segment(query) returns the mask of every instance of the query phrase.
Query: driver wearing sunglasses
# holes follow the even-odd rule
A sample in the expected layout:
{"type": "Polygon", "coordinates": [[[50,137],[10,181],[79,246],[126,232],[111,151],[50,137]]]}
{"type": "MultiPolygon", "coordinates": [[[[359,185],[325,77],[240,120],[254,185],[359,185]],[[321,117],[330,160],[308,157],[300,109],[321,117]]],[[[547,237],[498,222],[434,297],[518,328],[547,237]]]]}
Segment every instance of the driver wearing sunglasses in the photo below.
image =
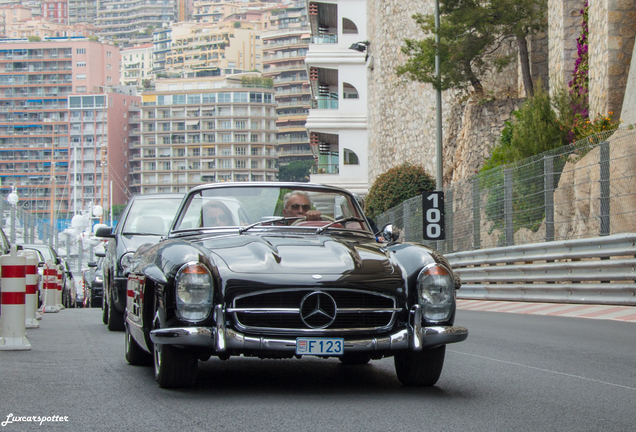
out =
{"type": "Polygon", "coordinates": [[[309,196],[305,191],[294,191],[286,194],[283,199],[284,206],[283,207],[283,216],[288,217],[304,217],[308,220],[313,221],[317,221],[321,220],[321,212],[318,210],[313,210],[309,196]]]}

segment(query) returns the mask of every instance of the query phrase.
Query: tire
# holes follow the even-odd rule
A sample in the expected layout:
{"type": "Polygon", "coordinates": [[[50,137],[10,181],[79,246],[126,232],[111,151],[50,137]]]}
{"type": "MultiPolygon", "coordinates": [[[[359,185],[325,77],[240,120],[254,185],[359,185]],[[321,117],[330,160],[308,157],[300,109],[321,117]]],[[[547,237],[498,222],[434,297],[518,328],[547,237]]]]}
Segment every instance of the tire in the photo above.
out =
{"type": "Polygon", "coordinates": [[[139,366],[147,366],[152,364],[153,360],[152,355],[141,348],[137,342],[132,337],[130,333],[127,324],[125,327],[125,357],[128,363],[132,365],[139,366]]]}
{"type": "Polygon", "coordinates": [[[338,358],[343,365],[364,365],[370,362],[371,358],[368,354],[364,353],[346,353],[338,358]]]}
{"type": "Polygon", "coordinates": [[[409,351],[398,353],[394,356],[394,362],[398,380],[405,386],[431,386],[435,385],[439,378],[443,368],[445,353],[445,345],[436,348],[419,351],[409,351]]]}
{"type": "MultiPolygon", "coordinates": [[[[108,315],[108,319],[107,326],[108,330],[113,331],[124,331],[124,314],[117,311],[115,307],[109,304],[108,311],[107,310],[108,315]]],[[[111,301],[108,303],[112,303],[112,298],[111,301]]]]}
{"type": "Polygon", "coordinates": [[[171,345],[165,345],[153,344],[155,379],[161,388],[169,388],[192,387],[196,380],[198,361],[197,357],[191,353],[178,349],[171,345]]]}
{"type": "Polygon", "coordinates": [[[107,304],[105,297],[103,302],[102,309],[102,320],[103,324],[108,324],[108,302],[107,304]]]}

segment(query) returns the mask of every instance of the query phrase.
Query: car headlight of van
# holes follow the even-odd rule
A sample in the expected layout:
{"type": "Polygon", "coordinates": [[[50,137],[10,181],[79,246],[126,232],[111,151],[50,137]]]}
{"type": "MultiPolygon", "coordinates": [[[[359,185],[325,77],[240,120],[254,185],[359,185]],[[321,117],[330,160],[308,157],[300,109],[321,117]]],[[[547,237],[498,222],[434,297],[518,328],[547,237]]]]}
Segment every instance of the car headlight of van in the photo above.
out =
{"type": "Polygon", "coordinates": [[[421,270],[417,278],[418,298],[418,302],[422,307],[424,317],[426,321],[433,322],[440,322],[448,320],[450,317],[455,299],[455,294],[454,281],[450,270],[439,264],[434,263],[428,265],[421,270]]]}
{"type": "Polygon", "coordinates": [[[212,308],[213,290],[214,290],[212,277],[206,266],[200,263],[187,263],[180,268],[177,273],[175,278],[176,300],[176,313],[179,318],[189,321],[201,321],[209,317],[212,308]]]}

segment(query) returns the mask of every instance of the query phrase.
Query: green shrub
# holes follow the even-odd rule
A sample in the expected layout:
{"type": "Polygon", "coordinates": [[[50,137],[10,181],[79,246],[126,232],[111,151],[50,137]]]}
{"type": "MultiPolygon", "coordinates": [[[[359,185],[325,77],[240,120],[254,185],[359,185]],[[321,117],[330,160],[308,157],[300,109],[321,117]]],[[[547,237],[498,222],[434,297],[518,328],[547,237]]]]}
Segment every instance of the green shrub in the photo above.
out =
{"type": "Polygon", "coordinates": [[[563,130],[559,124],[556,113],[552,106],[550,96],[547,91],[543,89],[541,85],[537,85],[537,89],[534,97],[528,98],[519,111],[513,124],[513,131],[511,143],[514,160],[518,161],[531,156],[537,155],[549,150],[568,144],[567,131],[563,130]]]}
{"type": "Polygon", "coordinates": [[[436,184],[435,180],[423,167],[410,164],[411,163],[405,163],[390,169],[383,174],[379,175],[371,187],[366,198],[366,212],[369,217],[373,218],[381,213],[390,209],[413,197],[420,195],[422,192],[435,190],[436,184]]]}

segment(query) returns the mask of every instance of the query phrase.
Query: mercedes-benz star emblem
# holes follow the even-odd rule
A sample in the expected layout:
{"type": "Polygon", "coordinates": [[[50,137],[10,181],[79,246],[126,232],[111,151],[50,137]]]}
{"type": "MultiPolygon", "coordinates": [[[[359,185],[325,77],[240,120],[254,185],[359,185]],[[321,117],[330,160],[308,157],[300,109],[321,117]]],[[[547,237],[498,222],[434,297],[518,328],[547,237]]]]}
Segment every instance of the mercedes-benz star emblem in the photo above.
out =
{"type": "Polygon", "coordinates": [[[327,327],[332,324],[335,320],[337,312],[337,308],[335,300],[327,293],[319,291],[315,291],[306,295],[301,301],[300,306],[300,314],[302,322],[309,327],[315,329],[322,329],[327,327]]]}

